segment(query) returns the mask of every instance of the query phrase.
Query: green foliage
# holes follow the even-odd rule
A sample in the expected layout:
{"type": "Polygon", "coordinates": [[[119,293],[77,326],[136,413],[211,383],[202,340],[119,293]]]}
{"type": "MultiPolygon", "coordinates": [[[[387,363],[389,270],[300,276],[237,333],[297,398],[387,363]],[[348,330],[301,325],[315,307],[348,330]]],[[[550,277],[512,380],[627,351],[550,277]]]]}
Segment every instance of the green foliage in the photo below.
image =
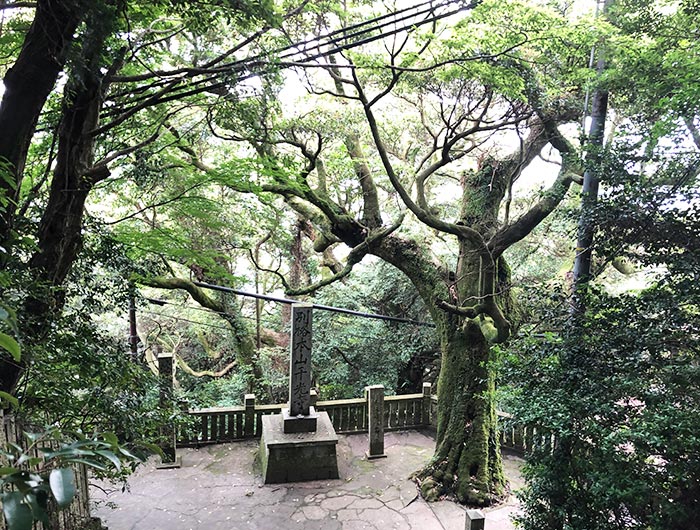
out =
{"type": "Polygon", "coordinates": [[[700,515],[700,462],[696,449],[699,445],[700,420],[695,412],[700,404],[700,373],[695,345],[699,331],[696,308],[677,308],[685,297],[660,286],[651,289],[639,296],[610,297],[601,293],[587,300],[588,313],[580,332],[556,337],[533,337],[520,343],[509,367],[516,387],[509,404],[520,421],[537,426],[540,435],[556,437],[555,449],[541,439],[529,456],[525,471],[528,487],[522,495],[525,511],[521,519],[525,529],[549,528],[587,529],[593,527],[606,529],[629,528],[649,529],[692,528],[700,515]]]}
{"type": "Polygon", "coordinates": [[[224,377],[211,378],[207,377],[195,378],[179,370],[178,375],[178,380],[182,388],[181,393],[182,398],[186,400],[189,406],[193,408],[201,408],[217,406],[222,407],[238,406],[242,404],[244,394],[248,392],[248,383],[250,375],[250,370],[244,369],[236,369],[224,377]]]}
{"type": "Polygon", "coordinates": [[[0,449],[0,455],[9,465],[0,469],[0,499],[3,505],[3,513],[10,530],[31,530],[34,520],[49,525],[50,504],[54,502],[60,509],[70,505],[77,492],[73,466],[84,465],[102,473],[112,469],[119,471],[124,466],[134,469],[155,447],[128,448],[119,444],[115,435],[110,433],[88,437],[79,432],[70,437],[54,426],[42,432],[25,434],[27,441],[26,449],[16,443],[10,443],[7,448],[0,449]]]}
{"type": "Polygon", "coordinates": [[[640,292],[614,296],[592,286],[585,299],[586,314],[570,316],[566,295],[546,296],[535,301],[544,326],[515,344],[505,372],[511,385],[509,405],[519,420],[535,426],[543,437],[536,441],[524,471],[529,485],[522,495],[525,512],[521,519],[523,528],[591,529],[667,529],[696,528],[700,517],[700,436],[700,419],[696,412],[700,406],[700,362],[697,345],[700,335],[700,254],[700,216],[695,155],[661,153],[653,162],[654,171],[645,171],[629,145],[620,144],[603,155],[606,192],[592,214],[600,230],[596,249],[604,259],[622,255],[638,266],[650,268],[650,284],[640,292]],[[556,439],[554,448],[547,440],[556,439]]]}
{"type": "Polygon", "coordinates": [[[700,74],[699,48],[697,36],[700,19],[700,13],[692,1],[684,2],[674,2],[643,0],[620,0],[613,3],[609,18],[622,30],[622,34],[617,38],[609,56],[611,71],[608,80],[610,88],[615,91],[618,106],[625,109],[638,123],[647,125],[657,137],[673,132],[685,135],[681,119],[693,119],[698,115],[700,96],[696,80],[700,74]]]}
{"type": "MultiPolygon", "coordinates": [[[[437,347],[434,328],[387,322],[320,311],[314,311],[314,374],[322,399],[352,398],[361,396],[365,385],[384,384],[387,394],[417,392],[424,378],[429,374],[437,357],[437,347]]],[[[374,263],[344,283],[328,286],[314,298],[317,303],[338,306],[357,311],[378,313],[425,321],[430,319],[414,288],[394,269],[386,264],[374,263]]]]}

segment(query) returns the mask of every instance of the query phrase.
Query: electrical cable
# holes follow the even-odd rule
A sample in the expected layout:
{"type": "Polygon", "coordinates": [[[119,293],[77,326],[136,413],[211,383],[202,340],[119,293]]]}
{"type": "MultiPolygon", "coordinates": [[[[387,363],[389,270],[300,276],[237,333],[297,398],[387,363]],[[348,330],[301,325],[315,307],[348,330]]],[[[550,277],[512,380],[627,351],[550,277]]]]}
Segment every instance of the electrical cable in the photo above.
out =
{"type": "MultiPolygon", "coordinates": [[[[229,313],[222,311],[217,311],[213,309],[202,307],[198,307],[185,304],[180,304],[166,300],[150,298],[146,297],[145,300],[151,304],[160,306],[169,305],[180,308],[200,311],[211,314],[222,315],[229,315],[229,313]]],[[[279,325],[279,322],[264,318],[259,320],[263,323],[274,325],[279,325]]],[[[255,321],[257,317],[240,314],[240,317],[246,319],[255,321]]]]}
{"type": "MultiPolygon", "coordinates": [[[[431,322],[424,322],[411,319],[356,311],[343,308],[312,303],[311,306],[316,309],[366,318],[371,318],[395,322],[411,324],[419,326],[435,327],[435,324],[431,322]]],[[[297,300],[252,293],[218,285],[195,281],[193,284],[199,287],[207,289],[235,294],[241,296],[286,304],[297,304],[302,302],[297,300]]]]}
{"type": "MultiPolygon", "coordinates": [[[[212,81],[222,74],[238,74],[248,71],[247,75],[237,77],[237,83],[268,72],[263,71],[253,72],[251,68],[258,64],[264,64],[263,59],[267,60],[275,53],[283,53],[280,59],[290,59],[300,54],[301,58],[293,62],[298,64],[273,64],[273,66],[284,67],[300,66],[311,61],[392,36],[405,31],[411,31],[418,27],[443,19],[475,6],[476,2],[465,3],[461,0],[448,0],[435,6],[432,2],[427,2],[384,15],[349,27],[355,29],[361,28],[379,20],[429,5],[427,9],[371,27],[347,35],[347,28],[334,31],[307,41],[294,43],[270,52],[228,63],[211,70],[211,75],[198,81],[188,83],[188,91],[154,99],[153,104],[162,103],[189,95],[225,88],[229,84],[226,80],[206,85],[207,81],[212,81]],[[366,37],[354,42],[348,42],[351,38],[366,34],[398,22],[405,22],[402,26],[380,34],[366,37]],[[454,4],[461,4],[457,8],[422,19],[408,24],[409,19],[432,12],[439,8],[454,4]],[[304,54],[309,50],[329,45],[334,46],[329,49],[309,56],[304,54]],[[332,39],[328,42],[322,41],[338,34],[345,34],[342,38],[332,39]],[[190,88],[203,83],[205,85],[194,89],[190,88]],[[300,45],[306,46],[301,50],[297,49],[300,45]],[[346,44],[337,44],[343,40],[346,44]]],[[[138,106],[140,99],[145,101],[155,96],[147,94],[138,98],[132,98],[131,102],[138,106]]],[[[122,112],[129,112],[128,108],[122,112]]],[[[187,75],[182,80],[191,76],[187,75]]]]}
{"type": "Polygon", "coordinates": [[[199,325],[206,327],[228,331],[230,332],[233,331],[231,328],[227,327],[204,323],[182,317],[175,316],[141,309],[139,312],[140,313],[158,316],[168,318],[175,320],[182,321],[199,325]]]}

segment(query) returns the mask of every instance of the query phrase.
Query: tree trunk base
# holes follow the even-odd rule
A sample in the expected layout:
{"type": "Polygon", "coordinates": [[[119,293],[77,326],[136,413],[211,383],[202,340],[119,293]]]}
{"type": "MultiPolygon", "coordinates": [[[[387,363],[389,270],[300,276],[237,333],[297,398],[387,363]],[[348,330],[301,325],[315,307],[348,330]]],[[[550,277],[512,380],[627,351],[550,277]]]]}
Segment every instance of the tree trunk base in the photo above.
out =
{"type": "MultiPolygon", "coordinates": [[[[484,507],[499,503],[505,500],[508,494],[507,483],[503,475],[498,473],[489,480],[484,478],[482,473],[478,473],[477,464],[472,464],[471,469],[472,475],[467,468],[467,473],[455,473],[448,461],[444,460],[431,464],[411,476],[416,482],[424,499],[430,503],[444,498],[453,499],[461,504],[472,506],[484,507]]],[[[462,468],[462,458],[458,467],[462,468]]]]}

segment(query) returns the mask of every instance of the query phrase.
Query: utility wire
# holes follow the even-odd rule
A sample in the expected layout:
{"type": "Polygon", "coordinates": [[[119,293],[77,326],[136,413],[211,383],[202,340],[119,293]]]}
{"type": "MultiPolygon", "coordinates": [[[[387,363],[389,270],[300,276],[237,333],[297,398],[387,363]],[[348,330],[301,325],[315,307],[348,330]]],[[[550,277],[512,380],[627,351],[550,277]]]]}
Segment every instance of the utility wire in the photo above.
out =
{"type": "Polygon", "coordinates": [[[231,328],[227,327],[204,323],[182,317],[175,316],[141,309],[139,312],[140,313],[158,316],[168,318],[175,320],[182,321],[207,327],[212,328],[219,329],[231,332],[232,330],[231,328]]]}
{"type": "MultiPolygon", "coordinates": [[[[202,92],[225,88],[231,82],[227,81],[214,82],[221,74],[236,74],[247,73],[237,78],[237,82],[268,73],[264,70],[256,72],[251,70],[258,65],[285,67],[301,66],[314,60],[332,55],[407,31],[411,31],[416,28],[442,19],[476,6],[476,1],[466,3],[462,0],[447,0],[439,4],[430,6],[433,2],[427,2],[385,15],[305,41],[294,43],[266,53],[232,62],[210,70],[208,77],[187,84],[188,91],[155,98],[154,103],[161,103],[202,92]],[[457,4],[456,8],[410,23],[411,19],[433,12],[439,8],[453,5],[457,4]],[[301,54],[300,59],[286,63],[267,65],[266,62],[276,53],[281,53],[280,59],[293,59],[301,54]],[[374,26],[373,23],[427,5],[431,7],[374,26]],[[375,35],[365,35],[389,25],[403,23],[400,27],[395,27],[388,32],[375,35]],[[318,49],[318,53],[307,55],[308,50],[318,49]],[[332,46],[324,51],[319,51],[322,46],[332,46]],[[354,42],[350,39],[357,37],[363,37],[354,42]],[[358,30],[348,34],[348,29],[358,30]],[[361,29],[365,26],[370,26],[366,29],[361,29]],[[300,50],[299,45],[305,46],[300,50]]],[[[145,94],[140,97],[132,98],[131,102],[137,104],[141,100],[147,100],[154,95],[145,94]]],[[[175,81],[166,79],[152,85],[152,88],[175,81]]]]}
{"type": "MultiPolygon", "coordinates": [[[[159,306],[163,306],[168,305],[180,308],[201,311],[210,314],[223,315],[231,315],[225,311],[217,311],[213,309],[202,307],[198,307],[185,304],[180,304],[166,300],[150,298],[146,297],[145,300],[151,304],[159,306]]],[[[272,325],[277,325],[280,323],[266,318],[262,318],[261,322],[272,325]]],[[[257,317],[240,314],[240,317],[246,319],[255,321],[257,317]]]]}
{"type": "MultiPolygon", "coordinates": [[[[290,58],[300,54],[304,54],[312,50],[317,50],[326,45],[336,45],[335,53],[342,50],[345,45],[339,45],[340,42],[350,43],[354,47],[426,24],[457,13],[471,6],[471,4],[438,14],[437,9],[455,4],[457,0],[447,0],[439,4],[429,1],[396,11],[353,25],[345,27],[303,42],[298,42],[254,57],[231,63],[231,66],[251,64],[261,59],[267,59],[270,55],[279,54],[280,59],[290,58]],[[365,35],[399,23],[404,23],[400,28],[395,28],[386,33],[380,33],[371,37],[365,35]],[[432,17],[408,23],[419,16],[430,14],[435,13],[432,17]],[[362,36],[363,38],[355,42],[350,41],[362,36]],[[405,14],[410,11],[416,11],[415,13],[405,14]]],[[[329,53],[325,52],[321,55],[313,55],[304,59],[304,61],[309,61],[329,53]]]]}
{"type": "MultiPolygon", "coordinates": [[[[148,298],[148,297],[144,299],[150,303],[159,306],[163,306],[168,305],[180,308],[200,311],[211,314],[226,315],[227,313],[223,311],[217,311],[212,309],[182,304],[160,299],[148,298]]],[[[343,335],[370,340],[377,339],[369,335],[368,335],[342,331],[343,335]]],[[[261,319],[261,322],[272,325],[278,325],[279,322],[268,319],[261,319]]],[[[248,320],[255,321],[257,317],[244,315],[240,315],[240,317],[248,320]]],[[[176,318],[182,320],[182,317],[176,317],[160,313],[150,312],[150,314],[156,314],[168,317],[169,318],[176,318]]],[[[213,325],[197,322],[187,320],[187,321],[203,325],[204,326],[211,326],[213,325]]],[[[212,326],[222,329],[229,329],[218,326],[212,326]]],[[[398,318],[396,317],[386,317],[389,318],[398,318]]]]}
{"type": "MultiPolygon", "coordinates": [[[[363,312],[319,304],[309,304],[315,309],[339,313],[366,318],[371,318],[395,322],[411,324],[419,326],[435,327],[435,323],[418,321],[411,319],[363,312]]],[[[235,294],[241,296],[286,304],[291,304],[302,303],[298,300],[276,297],[243,291],[223,286],[194,281],[194,285],[203,288],[223,292],[235,294]]]]}

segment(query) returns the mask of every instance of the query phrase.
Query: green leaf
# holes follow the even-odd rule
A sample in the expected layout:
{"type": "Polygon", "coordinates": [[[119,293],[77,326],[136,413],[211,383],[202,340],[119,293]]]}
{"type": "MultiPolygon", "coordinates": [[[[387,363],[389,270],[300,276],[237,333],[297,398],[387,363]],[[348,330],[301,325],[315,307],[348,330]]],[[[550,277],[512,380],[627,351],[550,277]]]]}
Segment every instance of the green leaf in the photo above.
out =
{"type": "Polygon", "coordinates": [[[0,391],[0,400],[4,400],[8,402],[13,406],[15,407],[19,407],[19,403],[17,399],[17,398],[6,392],[2,391],[0,391]]]}
{"type": "Polygon", "coordinates": [[[71,458],[66,460],[67,462],[79,464],[83,464],[87,466],[91,467],[100,471],[107,471],[108,468],[103,464],[95,460],[84,458],[71,458]]]}
{"type": "Polygon", "coordinates": [[[0,467],[0,476],[3,476],[12,474],[18,471],[18,469],[13,467],[0,467]]]}
{"type": "Polygon", "coordinates": [[[73,470],[68,468],[63,468],[61,469],[55,469],[50,473],[49,480],[50,487],[58,505],[61,507],[66,507],[71,503],[76,493],[75,480],[73,470]]]}
{"type": "Polygon", "coordinates": [[[107,432],[103,434],[104,440],[108,443],[113,447],[117,447],[118,445],[118,440],[115,434],[110,432],[107,432]]]}
{"type": "Polygon", "coordinates": [[[112,451],[102,450],[95,450],[95,453],[107,459],[119,470],[121,469],[121,463],[119,459],[112,451]]]}
{"type": "Polygon", "coordinates": [[[34,519],[40,521],[48,526],[50,524],[47,511],[47,502],[48,496],[47,492],[42,489],[37,489],[35,493],[31,493],[25,496],[25,500],[30,506],[34,519]]]}
{"type": "Polygon", "coordinates": [[[16,491],[14,492],[6,493],[1,496],[3,507],[3,512],[8,525],[8,530],[32,530],[33,519],[30,507],[22,502],[24,495],[16,491]]]}
{"type": "Polygon", "coordinates": [[[19,362],[21,357],[20,348],[19,344],[13,338],[8,335],[4,333],[0,333],[0,347],[8,351],[12,356],[15,362],[19,362]]]}

